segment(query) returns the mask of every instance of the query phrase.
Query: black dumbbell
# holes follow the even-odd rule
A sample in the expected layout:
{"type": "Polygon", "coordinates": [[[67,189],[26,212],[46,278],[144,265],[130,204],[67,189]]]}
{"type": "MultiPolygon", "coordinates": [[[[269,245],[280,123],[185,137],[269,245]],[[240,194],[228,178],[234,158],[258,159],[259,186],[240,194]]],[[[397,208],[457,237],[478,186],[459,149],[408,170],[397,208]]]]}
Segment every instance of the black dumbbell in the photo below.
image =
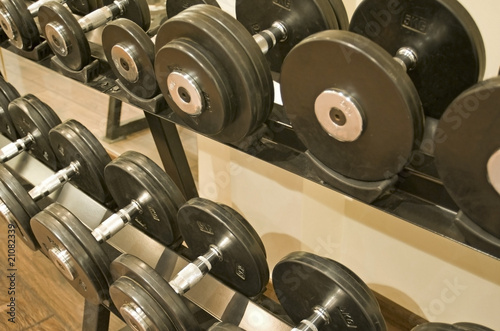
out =
{"type": "Polygon", "coordinates": [[[39,14],[39,20],[42,33],[46,38],[51,49],[65,66],[76,71],[81,69],[91,62],[91,55],[89,43],[84,34],[105,24],[111,20],[121,17],[129,19],[135,22],[145,30],[148,30],[150,25],[150,14],[148,5],[145,0],[116,0],[112,4],[95,10],[89,14],[77,20],[65,7],[58,3],[50,2],[40,7],[39,14]]]}
{"type": "Polygon", "coordinates": [[[342,3],[338,3],[337,8],[329,1],[297,1],[289,8],[284,9],[274,1],[267,0],[257,1],[238,1],[236,7],[238,19],[244,22],[250,22],[254,28],[258,26],[258,33],[252,36],[243,25],[231,16],[216,7],[203,5],[194,6],[171,18],[161,26],[156,39],[155,73],[160,88],[170,107],[189,126],[195,130],[224,142],[236,143],[260,126],[270,113],[274,99],[274,92],[270,69],[264,54],[269,53],[272,63],[281,62],[290,48],[311,33],[327,29],[337,29],[339,25],[336,15],[345,13],[342,3]],[[270,17],[274,18],[268,30],[260,30],[270,17]]]}
{"type": "Polygon", "coordinates": [[[343,265],[335,261],[305,252],[295,252],[288,255],[279,262],[273,270],[272,279],[276,294],[278,299],[289,316],[296,325],[293,331],[311,331],[316,330],[327,331],[350,330],[354,329],[363,330],[386,330],[387,328],[378,303],[374,295],[365,283],[354,273],[343,265]]]}
{"type": "MultiPolygon", "coordinates": [[[[104,27],[102,34],[102,44],[104,53],[111,68],[115,75],[123,84],[128,91],[134,95],[144,99],[148,99],[153,97],[159,93],[158,84],[155,77],[154,66],[154,44],[156,37],[156,32],[149,31],[147,34],[139,25],[130,20],[124,19],[117,19],[104,27]]],[[[173,17],[186,8],[198,4],[210,4],[218,7],[217,1],[212,0],[192,0],[184,1],[181,6],[180,1],[167,1],[167,18],[173,17]]]]}
{"type": "Polygon", "coordinates": [[[164,245],[174,248],[180,246],[181,240],[176,220],[178,208],[186,201],[169,176],[147,157],[139,153],[130,151],[121,155],[106,166],[104,171],[106,183],[120,210],[105,220],[91,232],[87,228],[80,220],[62,205],[55,203],[33,217],[31,221],[32,230],[40,245],[43,253],[47,255],[75,289],[88,300],[96,304],[106,302],[109,298],[108,290],[110,283],[109,262],[101,244],[113,236],[130,223],[164,245]],[[88,263],[88,261],[97,261],[97,266],[88,263]]]}
{"type": "Polygon", "coordinates": [[[195,285],[209,272],[242,294],[252,297],[260,294],[268,283],[269,275],[264,247],[257,233],[245,219],[231,208],[200,198],[194,198],[181,207],[178,214],[178,225],[189,249],[197,258],[183,269],[168,283],[153,269],[136,257],[129,255],[122,255],[113,261],[110,268],[114,282],[110,289],[110,294],[114,304],[130,326],[137,326],[144,329],[148,326],[161,330],[199,330],[198,323],[192,318],[192,314],[184,302],[182,296],[195,285]]]}
{"type": "Polygon", "coordinates": [[[34,156],[53,170],[59,169],[59,164],[56,156],[53,151],[49,141],[49,134],[50,130],[61,123],[60,119],[53,109],[33,95],[29,94],[16,99],[9,104],[7,111],[20,138],[0,149],[0,162],[4,163],[25,151],[29,151],[34,156]]]}
{"type": "Polygon", "coordinates": [[[427,323],[419,325],[413,328],[412,331],[493,331],[492,329],[476,324],[463,322],[463,323],[448,324],[444,323],[427,323]]]}
{"type": "Polygon", "coordinates": [[[296,132],[311,154],[325,167],[351,179],[367,182],[383,181],[399,173],[422,142],[425,118],[421,100],[426,114],[440,116],[459,91],[477,82],[483,74],[485,65],[484,46],[478,29],[470,15],[457,1],[427,0],[423,1],[405,0],[394,3],[376,0],[365,0],[358,6],[350,24],[350,31],[365,33],[376,42],[353,32],[337,31],[321,32],[305,40],[291,51],[283,65],[281,75],[281,92],[286,112],[296,132]],[[413,16],[421,19],[423,32],[408,25],[414,24],[406,20],[413,16]]]}
{"type": "Polygon", "coordinates": [[[8,111],[8,107],[10,102],[20,97],[20,95],[16,89],[1,76],[0,77],[0,133],[1,133],[10,140],[13,141],[19,138],[18,134],[14,127],[13,122],[10,115],[8,111]]]}
{"type": "Polygon", "coordinates": [[[50,131],[49,136],[50,143],[55,154],[63,168],[28,191],[18,178],[2,165],[0,167],[0,215],[8,221],[16,225],[23,241],[32,249],[37,250],[39,246],[30,225],[30,219],[41,211],[40,206],[36,203],[70,181],[78,188],[98,202],[111,207],[113,202],[110,194],[104,182],[104,168],[111,160],[104,148],[91,132],[78,122],[74,120],[69,120],[57,126],[50,131]]]}
{"type": "Polygon", "coordinates": [[[448,108],[439,122],[434,136],[435,154],[435,163],[440,177],[450,195],[464,214],[483,229],[497,238],[500,238],[500,225],[499,221],[500,209],[500,136],[497,131],[500,124],[500,112],[498,108],[500,101],[500,76],[480,83],[464,92],[454,100],[448,108]]]}

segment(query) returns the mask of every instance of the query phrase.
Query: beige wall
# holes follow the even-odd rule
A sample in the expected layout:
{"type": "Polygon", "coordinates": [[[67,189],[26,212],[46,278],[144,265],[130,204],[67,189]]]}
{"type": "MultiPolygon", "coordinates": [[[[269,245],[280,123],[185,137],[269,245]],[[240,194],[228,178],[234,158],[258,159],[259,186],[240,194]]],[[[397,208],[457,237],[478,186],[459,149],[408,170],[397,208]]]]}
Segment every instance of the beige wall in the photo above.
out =
{"type": "MultiPolygon", "coordinates": [[[[436,235],[339,194],[207,139],[199,136],[200,195],[231,205],[247,218],[262,237],[268,253],[271,269],[283,255],[295,250],[306,250],[333,258],[343,263],[360,275],[372,288],[409,309],[433,321],[453,322],[466,321],[481,323],[495,329],[500,329],[500,262],[449,240],[436,235]]],[[[500,45],[497,40],[500,24],[497,16],[500,11],[500,0],[461,0],[479,24],[486,45],[488,60],[486,77],[496,75],[500,62],[500,45]]],[[[345,4],[350,15],[359,1],[346,0],[345,4]]],[[[231,7],[231,1],[226,0],[227,8],[231,7]]]]}

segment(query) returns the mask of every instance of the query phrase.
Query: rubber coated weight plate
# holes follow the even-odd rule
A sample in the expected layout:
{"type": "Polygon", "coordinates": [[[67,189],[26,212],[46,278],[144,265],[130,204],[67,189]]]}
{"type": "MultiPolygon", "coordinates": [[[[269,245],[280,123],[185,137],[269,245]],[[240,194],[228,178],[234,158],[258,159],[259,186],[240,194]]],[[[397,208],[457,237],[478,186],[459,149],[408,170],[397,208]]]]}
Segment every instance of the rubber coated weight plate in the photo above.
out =
{"type": "Polygon", "coordinates": [[[77,240],[80,243],[87,253],[89,258],[91,258],[98,268],[94,270],[94,274],[99,278],[99,281],[103,288],[108,288],[112,282],[111,276],[109,268],[111,262],[107,255],[97,242],[87,227],[73,214],[63,206],[58,203],[53,203],[44,209],[44,213],[48,214],[64,226],[77,240]]]}
{"type": "Polygon", "coordinates": [[[133,300],[138,304],[146,314],[150,317],[155,313],[159,315],[158,308],[164,315],[157,319],[164,324],[169,324],[171,327],[164,328],[158,327],[158,330],[201,330],[193,316],[192,312],[188,309],[183,300],[159,274],[141,260],[131,255],[125,254],[119,257],[112,262],[110,268],[113,278],[117,281],[110,287],[110,294],[115,305],[119,309],[124,304],[133,300]],[[159,307],[153,310],[146,309],[145,305],[138,302],[139,298],[148,298],[140,301],[147,302],[149,307],[154,308],[154,306],[159,307]],[[129,287],[126,283],[130,284],[137,283],[134,287],[129,287]]]}
{"type": "Polygon", "coordinates": [[[36,108],[28,100],[36,103],[35,99],[39,100],[33,95],[28,95],[14,100],[9,106],[9,110],[16,129],[21,137],[25,137],[30,134],[35,141],[30,145],[28,149],[35,157],[54,170],[58,169],[59,164],[50,144],[49,139],[49,132],[52,128],[45,119],[47,117],[52,117],[52,124],[57,122],[56,119],[59,120],[57,124],[61,123],[58,117],[52,109],[47,107],[36,108]]]}
{"type": "Polygon", "coordinates": [[[17,132],[14,127],[10,114],[8,111],[8,106],[10,102],[1,92],[0,94],[0,132],[11,141],[15,141],[19,136],[17,132]]]}
{"type": "Polygon", "coordinates": [[[104,28],[102,34],[102,41],[104,53],[113,72],[120,80],[130,92],[139,97],[146,99],[151,98],[158,94],[159,90],[154,71],[154,45],[151,39],[142,28],[132,21],[122,18],[107,24],[104,28]]]}
{"type": "Polygon", "coordinates": [[[12,101],[20,96],[19,92],[8,82],[2,77],[0,79],[0,92],[1,92],[6,96],[9,101],[12,101]]]}
{"type": "Polygon", "coordinates": [[[104,168],[111,160],[109,155],[100,142],[88,129],[79,122],[75,120],[69,120],[64,123],[69,128],[70,128],[80,136],[82,140],[86,143],[96,157],[97,163],[95,164],[99,164],[99,169],[104,168]]]}
{"type": "Polygon", "coordinates": [[[330,4],[331,5],[336,16],[340,31],[341,30],[348,30],[349,28],[349,20],[347,12],[342,0],[329,0],[330,4]]]}
{"type": "Polygon", "coordinates": [[[252,63],[252,65],[242,69],[247,70],[245,84],[250,84],[250,79],[256,78],[260,95],[255,94],[255,98],[261,98],[261,106],[257,107],[256,127],[258,125],[268,117],[274,103],[274,85],[266,58],[262,53],[259,47],[257,46],[253,37],[249,35],[244,26],[230,15],[218,15],[221,11],[217,8],[204,7],[203,14],[214,19],[227,29],[241,45],[252,63]]]}
{"type": "MultiPolygon", "coordinates": [[[[234,115],[232,111],[235,107],[231,103],[232,92],[229,85],[223,80],[226,73],[217,68],[221,65],[215,58],[210,57],[210,54],[190,40],[173,40],[163,47],[157,54],[157,59],[162,58],[156,63],[162,66],[164,59],[175,64],[170,71],[165,74],[158,73],[166,78],[160,84],[160,89],[163,85],[167,96],[167,100],[173,109],[182,119],[185,123],[198,132],[212,136],[216,136],[222,133],[229,123],[234,119],[234,115]],[[205,104],[205,108],[200,115],[192,116],[181,109],[174,100],[174,97],[167,86],[168,75],[174,72],[181,72],[177,69],[180,68],[187,74],[192,76],[191,72],[196,74],[196,82],[202,92],[200,95],[203,99],[205,104]]],[[[189,103],[189,99],[195,101],[195,96],[186,91],[178,93],[189,93],[182,96],[189,103]]]]}
{"type": "Polygon", "coordinates": [[[99,8],[112,3],[114,1],[110,0],[103,0],[105,1],[99,0],[68,0],[67,5],[73,13],[81,15],[85,15],[99,8]]]}
{"type": "Polygon", "coordinates": [[[178,14],[184,10],[195,5],[202,4],[206,4],[221,8],[216,0],[170,0],[166,2],[166,9],[167,17],[170,18],[178,14]]]}
{"type": "Polygon", "coordinates": [[[40,37],[38,29],[35,22],[23,1],[19,0],[2,0],[0,3],[0,12],[2,13],[0,23],[2,29],[7,35],[11,43],[17,48],[27,50],[31,50],[40,43],[40,37]]]}
{"type": "Polygon", "coordinates": [[[71,285],[87,300],[96,305],[108,300],[107,289],[106,285],[100,282],[100,271],[94,261],[89,257],[82,244],[68,231],[66,227],[50,214],[44,211],[42,211],[31,219],[31,227],[40,245],[42,252],[53,261],[56,266],[66,278],[71,285]],[[54,259],[54,253],[66,254],[66,263],[65,265],[54,259]],[[71,279],[66,276],[70,274],[71,279]]]}
{"type": "Polygon", "coordinates": [[[251,235],[252,235],[255,242],[259,244],[262,250],[263,254],[267,257],[267,253],[266,252],[265,247],[258,234],[245,218],[236,211],[230,207],[226,205],[222,204],[218,204],[225,210],[229,213],[233,219],[237,220],[236,222],[240,224],[245,227],[245,231],[246,231],[251,235]]]}
{"type": "Polygon", "coordinates": [[[495,237],[500,238],[500,184],[499,165],[500,157],[493,158],[500,153],[500,137],[498,130],[500,123],[500,112],[498,108],[500,101],[500,78],[495,78],[478,84],[460,95],[448,108],[439,122],[435,136],[435,161],[440,177],[450,195],[463,212],[473,221],[495,237]]]}
{"type": "MultiPolygon", "coordinates": [[[[329,168],[347,177],[365,181],[379,181],[393,176],[401,171],[422,138],[424,122],[423,114],[417,93],[411,81],[398,64],[380,47],[361,36],[349,32],[330,30],[316,34],[303,41],[290,52],[283,65],[281,76],[281,93],[286,112],[298,136],[314,156],[329,168]],[[357,103],[363,123],[362,132],[358,138],[349,142],[339,140],[323,129],[324,125],[334,123],[331,113],[346,102],[327,104],[328,118],[320,123],[315,112],[316,100],[327,90],[335,90],[357,103]]],[[[355,123],[354,112],[349,108],[345,111],[349,114],[344,125],[334,124],[336,128],[348,133],[353,132],[351,123],[355,123]]]]}
{"type": "Polygon", "coordinates": [[[125,153],[105,167],[105,176],[106,184],[118,206],[123,207],[135,200],[141,205],[143,211],[134,218],[133,224],[140,229],[160,242],[168,246],[180,244],[180,234],[176,223],[178,209],[184,200],[179,190],[167,174],[163,171],[150,159],[139,153],[130,151],[125,153]]]}
{"type": "Polygon", "coordinates": [[[40,247],[30,227],[30,216],[23,207],[17,198],[7,186],[0,180],[0,203],[1,207],[0,216],[3,219],[16,226],[17,232],[25,244],[31,249],[35,251],[40,247]]]}
{"type": "Polygon", "coordinates": [[[8,111],[8,106],[10,102],[20,97],[20,95],[16,89],[2,77],[0,77],[0,132],[12,141],[13,141],[19,138],[17,131],[16,131],[9,112],[8,111]]]}
{"type": "Polygon", "coordinates": [[[37,110],[37,114],[39,114],[47,124],[51,128],[61,124],[61,120],[55,112],[49,105],[42,101],[37,97],[31,94],[27,94],[22,97],[33,106],[37,110]]]}
{"type": "Polygon", "coordinates": [[[145,31],[149,30],[150,25],[151,21],[150,13],[148,4],[146,0],[129,0],[123,15],[121,17],[128,19],[134,22],[141,27],[145,31]]]}
{"type": "Polygon", "coordinates": [[[27,192],[25,187],[21,183],[13,174],[2,165],[0,165],[0,180],[7,190],[6,195],[2,197],[6,206],[11,212],[15,212],[16,224],[18,228],[20,228],[23,233],[22,237],[25,242],[32,250],[36,250],[37,248],[36,240],[34,240],[30,227],[30,218],[37,214],[40,210],[40,208],[27,192]]]}
{"type": "Polygon", "coordinates": [[[479,30],[472,18],[457,0],[406,0],[388,4],[386,0],[362,1],[351,19],[350,30],[368,37],[388,51],[393,57],[401,47],[411,47],[417,52],[418,60],[416,68],[408,72],[419,93],[426,115],[440,118],[447,107],[459,94],[482,79],[485,68],[485,49],[479,30]]]}
{"type": "Polygon", "coordinates": [[[196,255],[204,255],[212,245],[217,246],[222,254],[223,259],[213,265],[212,274],[243,294],[250,297],[260,294],[267,284],[269,279],[269,273],[265,254],[262,249],[262,245],[248,229],[249,224],[242,223],[241,218],[235,218],[222,206],[208,200],[200,198],[193,198],[180,208],[178,216],[178,223],[183,237],[190,250],[196,255]]]}
{"type": "Polygon", "coordinates": [[[287,39],[281,42],[279,41],[273,49],[268,52],[267,57],[271,66],[271,70],[279,72],[284,59],[289,52],[295,45],[308,36],[317,32],[329,29],[338,29],[339,27],[335,13],[329,0],[295,1],[248,0],[236,0],[236,16],[239,20],[251,34],[255,34],[263,30],[270,28],[274,21],[280,21],[284,23],[287,28],[287,39]]]}
{"type": "Polygon", "coordinates": [[[100,203],[108,203],[112,200],[108,190],[105,185],[104,180],[104,170],[105,164],[109,163],[111,159],[97,139],[81,124],[74,120],[69,120],[52,129],[49,134],[50,143],[62,167],[67,167],[73,162],[79,162],[78,173],[71,180],[77,187],[100,203]]]}
{"type": "Polygon", "coordinates": [[[322,326],[321,330],[348,330],[355,328],[362,330],[387,330],[377,302],[366,293],[366,285],[362,286],[359,281],[351,276],[353,272],[346,272],[346,268],[337,262],[304,252],[294,252],[282,259],[274,268],[272,277],[275,290],[283,307],[294,323],[298,324],[303,320],[309,318],[313,313],[314,308],[318,306],[326,309],[330,316],[330,324],[322,326]]]}
{"type": "Polygon", "coordinates": [[[242,139],[256,128],[258,123],[270,111],[273,99],[272,81],[269,70],[265,68],[265,60],[254,59],[255,55],[264,58],[257,45],[244,29],[231,30],[229,22],[237,22],[230,16],[214,6],[198,5],[190,8],[169,20],[160,28],[156,41],[155,73],[160,87],[170,106],[187,124],[197,131],[211,136],[224,142],[236,142],[242,139]],[[203,97],[205,108],[201,115],[191,116],[181,110],[172,99],[166,82],[169,75],[174,70],[195,78],[203,97]],[[248,49],[242,48],[242,43],[248,44],[248,49]]]}
{"type": "Polygon", "coordinates": [[[76,18],[61,4],[54,2],[49,2],[40,7],[38,16],[41,32],[47,40],[51,49],[54,53],[65,66],[73,70],[79,70],[91,62],[91,56],[90,47],[85,35],[76,18]],[[64,48],[61,40],[48,33],[46,28],[49,23],[56,26],[61,34],[65,36],[65,42],[67,46],[67,52],[62,51],[64,48]]]}

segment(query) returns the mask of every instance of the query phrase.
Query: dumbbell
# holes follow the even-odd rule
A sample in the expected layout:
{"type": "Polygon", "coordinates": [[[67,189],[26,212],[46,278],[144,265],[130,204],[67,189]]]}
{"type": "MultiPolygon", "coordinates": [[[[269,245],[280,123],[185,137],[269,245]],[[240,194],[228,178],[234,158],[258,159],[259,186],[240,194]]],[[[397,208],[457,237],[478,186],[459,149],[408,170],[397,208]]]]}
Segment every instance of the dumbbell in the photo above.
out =
{"type": "MultiPolygon", "coordinates": [[[[148,99],[153,97],[158,94],[159,90],[154,71],[154,44],[156,37],[156,32],[151,35],[151,31],[147,33],[138,25],[131,20],[123,19],[117,19],[104,27],[102,34],[102,44],[104,53],[111,68],[116,77],[120,80],[130,93],[141,98],[148,99]]],[[[191,0],[182,2],[178,1],[167,1],[167,18],[173,17],[186,8],[196,4],[201,4],[203,3],[218,6],[217,2],[213,0],[191,0]]]]}
{"type": "Polygon", "coordinates": [[[500,239],[500,225],[499,221],[500,209],[500,136],[497,131],[500,124],[500,112],[497,107],[500,102],[500,76],[478,84],[464,92],[454,100],[448,108],[439,122],[434,136],[435,154],[435,163],[440,177],[447,191],[464,214],[483,229],[495,237],[500,239]]]}
{"type": "Polygon", "coordinates": [[[75,71],[81,70],[85,66],[91,62],[91,55],[89,43],[85,36],[86,33],[95,29],[118,17],[123,17],[131,20],[135,22],[145,30],[148,30],[150,23],[150,14],[148,5],[145,0],[116,0],[112,4],[98,9],[83,17],[78,20],[65,8],[61,4],[50,2],[40,7],[39,14],[39,20],[42,33],[46,38],[51,49],[65,66],[75,71]]]}
{"type": "Polygon", "coordinates": [[[10,140],[13,141],[20,137],[14,127],[13,122],[10,115],[8,111],[8,107],[10,102],[20,97],[19,92],[9,83],[0,75],[0,133],[1,133],[10,140]]]}
{"type": "Polygon", "coordinates": [[[182,296],[209,272],[236,290],[250,297],[260,294],[268,282],[269,277],[264,246],[255,231],[247,221],[233,209],[202,198],[193,198],[179,209],[178,218],[179,227],[188,247],[197,258],[183,269],[168,283],[152,268],[139,259],[131,255],[122,255],[113,261],[110,268],[114,282],[110,288],[110,295],[114,304],[120,312],[128,325],[140,330],[149,328],[161,330],[199,330],[199,325],[191,316],[192,314],[184,302],[182,296]]]}
{"type": "Polygon", "coordinates": [[[75,289],[90,302],[97,304],[110,300],[108,291],[110,283],[109,262],[101,244],[116,234],[128,224],[132,224],[151,237],[169,247],[176,248],[182,242],[176,221],[177,210],[185,201],[180,191],[167,174],[152,161],[140,153],[130,151],[124,153],[107,165],[104,171],[106,183],[120,210],[105,220],[91,232],[86,227],[78,218],[62,205],[55,203],[33,217],[31,221],[32,230],[41,247],[42,252],[47,255],[75,289]],[[94,265],[88,261],[94,261],[98,266],[94,265]]]}
{"type": "Polygon", "coordinates": [[[12,120],[14,128],[21,137],[0,149],[0,162],[4,163],[25,151],[29,151],[34,156],[45,164],[51,169],[56,170],[59,166],[56,155],[54,153],[50,144],[49,135],[50,130],[61,123],[60,119],[53,109],[34,95],[29,94],[16,99],[9,104],[7,112],[12,120]]]}
{"type": "Polygon", "coordinates": [[[463,322],[463,323],[448,324],[444,323],[427,323],[419,325],[412,329],[412,331],[493,331],[492,329],[476,324],[463,322]]]}
{"type": "MultiPolygon", "coordinates": [[[[40,6],[52,0],[39,0],[27,6],[25,2],[20,0],[2,0],[0,3],[0,25],[12,44],[19,49],[27,50],[31,50],[36,46],[41,43],[40,35],[34,18],[37,17],[40,6]]],[[[62,4],[66,3],[66,0],[55,0],[62,4]]]]}
{"type": "Polygon", "coordinates": [[[48,0],[39,0],[27,6],[24,1],[16,0],[2,0],[0,3],[0,25],[12,44],[19,49],[27,50],[31,50],[41,42],[40,35],[34,18],[38,16],[38,11],[41,6],[50,1],[55,1],[61,4],[67,3],[68,7],[74,12],[80,14],[86,14],[98,8],[103,6],[102,1],[91,0],[87,1],[48,0]]]}
{"type": "Polygon", "coordinates": [[[457,1],[425,0],[420,1],[403,0],[396,3],[376,0],[365,0],[357,8],[350,24],[350,31],[364,33],[374,41],[354,32],[334,31],[321,32],[306,39],[292,50],[284,62],[281,74],[281,94],[286,113],[299,137],[313,156],[328,169],[354,180],[369,182],[382,181],[399,173],[422,142],[425,114],[438,117],[461,90],[476,83],[484,73],[484,46],[477,27],[469,14],[457,1]],[[414,27],[413,17],[420,20],[422,31],[414,27]]]}
{"type": "Polygon", "coordinates": [[[79,189],[98,202],[108,206],[113,204],[110,194],[104,183],[104,166],[112,160],[94,135],[80,123],[74,120],[69,120],[53,128],[49,134],[50,143],[55,154],[63,168],[34,187],[28,192],[21,182],[4,166],[0,164],[0,211],[0,215],[8,221],[15,224],[25,244],[33,250],[37,250],[39,246],[30,226],[30,219],[41,211],[40,206],[36,203],[70,181],[79,189]]]}
{"type": "Polygon", "coordinates": [[[305,331],[350,330],[354,329],[363,330],[386,330],[387,328],[375,296],[364,282],[353,272],[343,265],[335,261],[305,252],[293,252],[282,259],[273,269],[272,278],[274,288],[279,301],[288,315],[296,325],[293,331],[305,331]]]}
{"type": "MultiPolygon", "coordinates": [[[[234,143],[240,141],[259,126],[269,116],[274,100],[274,92],[270,69],[264,54],[274,52],[271,63],[282,61],[287,51],[308,34],[326,29],[337,29],[339,25],[336,15],[346,13],[341,2],[336,5],[344,10],[340,11],[331,3],[338,3],[326,0],[293,2],[290,8],[284,9],[275,2],[269,0],[255,1],[238,1],[236,8],[238,20],[250,21],[254,12],[265,13],[257,18],[264,20],[268,15],[275,20],[269,29],[261,31],[252,37],[242,24],[228,14],[213,6],[201,5],[191,7],[167,21],[161,26],[156,39],[155,74],[160,88],[171,109],[189,126],[195,130],[224,142],[234,143]],[[251,10],[242,11],[245,6],[252,6],[251,10]]],[[[263,26],[266,21],[258,22],[252,20],[253,26],[263,26]]]]}

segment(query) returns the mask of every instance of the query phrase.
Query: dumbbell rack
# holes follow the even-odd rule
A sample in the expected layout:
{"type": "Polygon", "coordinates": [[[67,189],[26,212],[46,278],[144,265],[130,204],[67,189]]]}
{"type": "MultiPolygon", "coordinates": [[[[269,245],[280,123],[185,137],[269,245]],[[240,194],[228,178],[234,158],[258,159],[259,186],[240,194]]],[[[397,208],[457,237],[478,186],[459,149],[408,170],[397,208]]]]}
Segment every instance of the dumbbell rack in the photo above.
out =
{"type": "MultiPolygon", "coordinates": [[[[415,159],[421,162],[408,165],[400,178],[395,190],[370,205],[433,232],[464,244],[465,240],[456,223],[458,208],[449,196],[440,181],[433,163],[433,158],[420,151],[415,159]]],[[[287,119],[281,106],[276,104],[266,124],[268,130],[259,130],[238,146],[230,146],[304,178],[336,190],[323,182],[312,170],[313,166],[311,160],[306,156],[304,145],[300,142],[287,119]]],[[[166,107],[159,110],[146,109],[139,104],[134,104],[143,110],[165,170],[173,179],[188,199],[198,195],[175,124],[183,125],[182,121],[166,107]]],[[[236,301],[247,310],[233,314],[242,317],[241,323],[235,323],[244,328],[248,326],[244,318],[257,318],[266,323],[264,329],[275,330],[290,330],[290,325],[263,309],[252,301],[227,287],[209,275],[196,287],[186,295],[189,300],[218,318],[223,316],[229,300],[236,301]],[[221,295],[217,302],[207,300],[201,288],[213,287],[221,295]]],[[[187,263],[184,257],[166,248],[132,227],[127,227],[111,240],[109,246],[110,256],[117,256],[121,251],[136,255],[152,266],[175,265],[175,269],[166,271],[163,275],[167,280],[187,263]],[[141,245],[133,245],[141,241],[141,245]]],[[[111,213],[70,185],[60,191],[55,199],[69,208],[82,220],[95,220],[86,224],[91,230],[111,213]],[[96,213],[103,216],[96,220],[96,213]],[[92,210],[92,218],[87,214],[92,210]]],[[[120,101],[133,104],[116,82],[111,72],[107,71],[85,85],[120,101]]],[[[45,167],[29,156],[25,155],[8,164],[30,182],[39,182],[34,176],[39,175],[45,167]]],[[[86,303],[84,330],[101,330],[108,322],[109,312],[86,303]]],[[[50,57],[37,63],[51,69],[50,57]]],[[[4,43],[0,46],[16,53],[16,49],[4,43]]],[[[491,254],[485,247],[471,246],[491,254]]]]}
{"type": "MultiPolygon", "coordinates": [[[[438,234],[480,250],[500,259],[500,241],[492,236],[485,234],[485,238],[491,245],[485,246],[467,243],[457,224],[456,216],[459,210],[440,181],[432,157],[421,151],[417,151],[413,159],[418,161],[408,165],[400,176],[394,190],[375,201],[371,205],[390,214],[438,234]]],[[[188,199],[198,195],[175,124],[185,126],[177,115],[165,106],[160,109],[144,109],[144,105],[132,103],[115,80],[111,71],[107,71],[85,85],[121,101],[142,108],[151,131],[159,154],[166,172],[170,175],[188,199]]],[[[313,171],[312,160],[305,154],[306,148],[299,140],[286,117],[282,105],[275,104],[271,115],[265,124],[266,129],[258,130],[239,145],[227,145],[304,178],[328,187],[333,190],[341,191],[324,183],[313,171]]],[[[436,126],[436,122],[428,120],[426,132],[431,132],[436,126]]],[[[50,57],[37,63],[51,69],[50,57]]],[[[16,53],[17,49],[5,43],[1,46],[16,53]]],[[[97,54],[97,58],[104,61],[104,55],[97,54]]],[[[474,227],[473,223],[466,226],[474,227]]]]}
{"type": "MultiPolygon", "coordinates": [[[[248,298],[225,285],[211,275],[207,275],[184,296],[192,302],[209,313],[218,320],[227,315],[226,310],[231,310],[231,316],[239,316],[240,320],[232,321],[244,328],[251,329],[252,323],[258,322],[263,328],[271,330],[290,330],[291,326],[273,314],[267,311],[248,298]],[[217,293],[217,301],[213,298],[212,293],[217,293]],[[214,292],[206,292],[207,288],[211,288],[214,292]],[[238,302],[237,306],[233,302],[238,302]]],[[[116,235],[104,244],[106,252],[113,259],[126,252],[140,258],[149,265],[156,266],[156,270],[166,279],[170,279],[189,263],[186,258],[152,239],[133,226],[127,226],[116,235]],[[138,241],[142,245],[136,245],[138,241]]],[[[102,221],[113,213],[73,186],[65,185],[61,190],[51,195],[51,199],[62,204],[72,211],[90,229],[94,229],[102,221]]],[[[51,175],[53,171],[31,156],[26,153],[6,163],[7,165],[28,181],[34,183],[40,182],[44,177],[51,175]]],[[[114,312],[112,307],[107,305],[105,310],[86,302],[85,309],[84,330],[106,330],[109,319],[109,311],[114,312]]],[[[0,135],[0,144],[7,144],[8,140],[0,135]]]]}

